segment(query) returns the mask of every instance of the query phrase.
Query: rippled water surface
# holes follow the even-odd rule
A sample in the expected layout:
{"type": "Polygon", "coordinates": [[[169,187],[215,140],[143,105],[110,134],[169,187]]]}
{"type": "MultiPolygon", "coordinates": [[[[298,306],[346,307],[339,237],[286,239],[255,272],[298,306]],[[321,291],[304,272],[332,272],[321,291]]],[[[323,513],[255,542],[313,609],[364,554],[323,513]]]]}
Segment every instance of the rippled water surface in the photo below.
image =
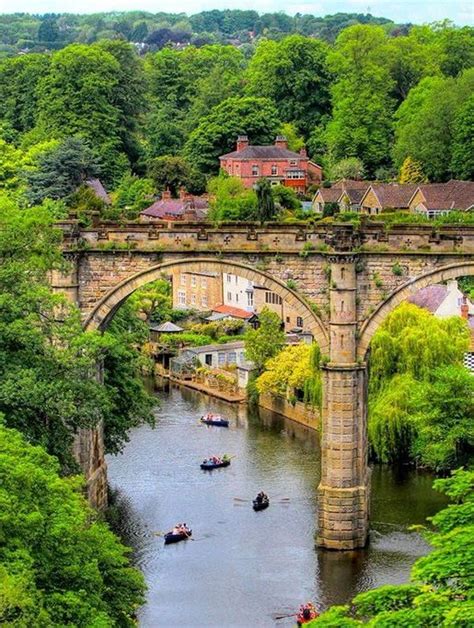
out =
{"type": "Polygon", "coordinates": [[[316,433],[263,410],[258,417],[241,407],[224,403],[186,389],[159,390],[160,406],[156,411],[157,423],[155,430],[145,426],[132,431],[130,441],[122,454],[108,458],[110,484],[117,492],[122,514],[121,533],[134,550],[135,561],[144,572],[149,589],[147,603],[140,613],[140,625],[146,627],[213,627],[292,626],[292,618],[279,618],[292,613],[302,602],[312,599],[323,606],[345,602],[358,592],[377,585],[405,581],[414,560],[428,549],[419,536],[407,530],[407,525],[421,522],[444,504],[443,498],[431,490],[432,477],[411,472],[401,475],[387,469],[375,468],[372,477],[372,522],[369,547],[364,551],[341,553],[316,551],[314,544],[317,508],[316,489],[319,478],[320,458],[316,433]],[[177,521],[185,521],[193,530],[193,540],[165,547],[161,536],[154,534],[169,530],[177,521]],[[208,455],[225,453],[235,456],[230,467],[209,472],[201,471],[198,464],[208,455]],[[201,426],[197,420],[207,409],[223,414],[232,421],[229,429],[201,426]],[[271,498],[270,508],[257,514],[252,510],[250,500],[260,490],[265,490],[271,498]]]}

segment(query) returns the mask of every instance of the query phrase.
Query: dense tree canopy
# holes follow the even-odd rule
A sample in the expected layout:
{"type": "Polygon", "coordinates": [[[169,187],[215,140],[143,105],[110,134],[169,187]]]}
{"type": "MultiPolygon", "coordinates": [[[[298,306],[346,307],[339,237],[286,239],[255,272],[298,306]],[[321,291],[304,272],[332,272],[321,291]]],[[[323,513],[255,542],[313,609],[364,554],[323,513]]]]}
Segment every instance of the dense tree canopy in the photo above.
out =
{"type": "Polygon", "coordinates": [[[47,454],[42,447],[29,445],[21,434],[0,424],[0,494],[1,524],[0,547],[0,624],[14,627],[29,626],[59,626],[72,625],[85,628],[89,626],[134,626],[137,608],[143,603],[145,586],[141,573],[130,567],[126,549],[92,510],[88,507],[82,494],[82,480],[78,478],[60,478],[58,461],[47,454]]]}
{"type": "Polygon", "coordinates": [[[377,458],[384,462],[411,460],[438,471],[442,471],[466,462],[474,447],[474,430],[472,424],[474,409],[474,379],[462,364],[463,356],[469,345],[469,331],[464,320],[459,317],[443,319],[437,318],[429,312],[414,305],[405,303],[399,306],[384,322],[373,338],[371,348],[371,371],[369,395],[369,434],[371,446],[377,458]]]}

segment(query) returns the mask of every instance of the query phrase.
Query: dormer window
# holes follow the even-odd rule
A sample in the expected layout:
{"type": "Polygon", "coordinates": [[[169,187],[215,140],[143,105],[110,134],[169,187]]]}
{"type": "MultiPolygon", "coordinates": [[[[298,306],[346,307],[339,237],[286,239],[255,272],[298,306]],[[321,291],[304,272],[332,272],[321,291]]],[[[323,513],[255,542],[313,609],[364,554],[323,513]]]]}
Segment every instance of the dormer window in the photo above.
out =
{"type": "Polygon", "coordinates": [[[254,164],[253,166],[252,164],[252,176],[256,177],[259,176],[259,166],[254,164]]]}

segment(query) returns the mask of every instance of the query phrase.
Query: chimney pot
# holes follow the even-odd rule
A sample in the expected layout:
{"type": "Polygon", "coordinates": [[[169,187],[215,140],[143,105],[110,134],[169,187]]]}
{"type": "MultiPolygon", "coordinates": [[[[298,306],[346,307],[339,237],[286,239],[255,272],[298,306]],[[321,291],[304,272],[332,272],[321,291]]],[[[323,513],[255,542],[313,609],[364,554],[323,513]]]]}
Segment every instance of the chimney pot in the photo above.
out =
{"type": "Polygon", "coordinates": [[[239,135],[237,139],[236,148],[237,151],[241,151],[246,148],[249,144],[249,140],[247,135],[239,135]]]}
{"type": "Polygon", "coordinates": [[[288,142],[286,137],[281,135],[280,135],[276,137],[275,142],[275,146],[279,148],[283,148],[287,149],[288,147],[288,142]]]}
{"type": "Polygon", "coordinates": [[[168,188],[162,192],[162,200],[170,200],[171,198],[171,192],[169,188],[168,188]]]}

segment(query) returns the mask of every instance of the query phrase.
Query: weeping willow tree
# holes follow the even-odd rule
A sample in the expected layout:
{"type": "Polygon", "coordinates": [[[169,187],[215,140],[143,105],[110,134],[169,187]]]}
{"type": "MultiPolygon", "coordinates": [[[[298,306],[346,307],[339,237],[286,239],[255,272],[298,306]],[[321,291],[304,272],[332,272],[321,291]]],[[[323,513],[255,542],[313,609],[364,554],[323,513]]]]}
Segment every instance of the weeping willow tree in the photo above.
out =
{"type": "Polygon", "coordinates": [[[465,321],[461,317],[437,318],[429,312],[406,302],[389,315],[373,338],[371,346],[369,400],[369,437],[372,450],[378,460],[385,462],[411,460],[438,470],[450,468],[464,458],[474,443],[474,435],[469,418],[472,413],[474,393],[474,380],[462,365],[463,355],[469,345],[469,330],[465,321]],[[454,398],[452,404],[444,404],[438,390],[444,390],[443,395],[454,398]],[[443,447],[436,446],[435,441],[444,440],[443,447]]]}

